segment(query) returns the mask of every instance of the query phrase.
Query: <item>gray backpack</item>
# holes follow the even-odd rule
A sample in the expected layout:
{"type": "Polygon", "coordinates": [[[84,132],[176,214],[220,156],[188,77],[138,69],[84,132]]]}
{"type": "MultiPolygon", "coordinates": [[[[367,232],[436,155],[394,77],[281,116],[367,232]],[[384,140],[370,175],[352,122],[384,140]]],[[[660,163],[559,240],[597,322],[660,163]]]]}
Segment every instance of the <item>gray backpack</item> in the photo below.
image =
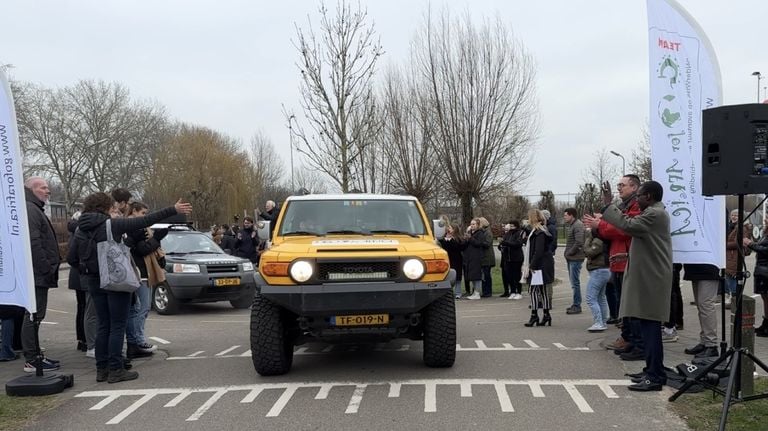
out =
{"type": "Polygon", "coordinates": [[[107,219],[106,224],[107,241],[97,243],[97,247],[100,281],[100,288],[109,291],[133,293],[140,285],[140,278],[135,266],[131,260],[130,249],[124,243],[115,241],[113,237],[111,226],[111,220],[107,219]]]}

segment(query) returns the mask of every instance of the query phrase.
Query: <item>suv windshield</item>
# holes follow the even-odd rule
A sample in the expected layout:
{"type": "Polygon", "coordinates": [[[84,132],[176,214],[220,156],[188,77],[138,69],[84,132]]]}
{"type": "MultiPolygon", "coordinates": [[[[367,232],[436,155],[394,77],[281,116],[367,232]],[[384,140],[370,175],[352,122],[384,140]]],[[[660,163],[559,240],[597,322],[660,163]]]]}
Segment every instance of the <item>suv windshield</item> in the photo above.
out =
{"type": "Polygon", "coordinates": [[[165,252],[170,254],[193,253],[217,253],[224,254],[224,252],[212,239],[201,233],[180,233],[170,232],[162,241],[162,246],[165,252]]]}
{"type": "Polygon", "coordinates": [[[385,233],[411,235],[425,235],[427,231],[420,212],[415,201],[407,200],[327,200],[305,201],[289,201],[279,230],[279,235],[297,235],[301,233],[317,235],[334,234],[358,234],[385,233]]]}

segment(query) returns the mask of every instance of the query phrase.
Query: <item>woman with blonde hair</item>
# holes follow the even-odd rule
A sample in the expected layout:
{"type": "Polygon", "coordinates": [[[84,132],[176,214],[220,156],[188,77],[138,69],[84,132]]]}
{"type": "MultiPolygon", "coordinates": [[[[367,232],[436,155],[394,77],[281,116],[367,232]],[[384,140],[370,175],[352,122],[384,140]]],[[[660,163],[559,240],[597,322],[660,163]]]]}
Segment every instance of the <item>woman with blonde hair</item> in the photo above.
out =
{"type": "Polygon", "coordinates": [[[554,280],[554,259],[550,250],[551,244],[554,239],[546,227],[546,220],[541,210],[531,209],[528,214],[531,230],[528,241],[529,247],[529,268],[528,281],[531,300],[531,316],[529,321],[525,323],[526,327],[551,325],[552,320],[549,312],[552,307],[552,284],[554,280]],[[543,308],[543,316],[540,321],[538,313],[539,308],[543,308]],[[534,281],[534,273],[536,278],[534,281]]]}

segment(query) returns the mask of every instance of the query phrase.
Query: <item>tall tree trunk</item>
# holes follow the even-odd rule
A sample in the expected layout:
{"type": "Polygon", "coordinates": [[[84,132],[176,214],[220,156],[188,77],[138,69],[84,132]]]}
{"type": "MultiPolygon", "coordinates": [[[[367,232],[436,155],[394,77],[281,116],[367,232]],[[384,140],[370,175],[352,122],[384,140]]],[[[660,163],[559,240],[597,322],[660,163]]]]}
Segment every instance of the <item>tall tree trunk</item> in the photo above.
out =
{"type": "Polygon", "coordinates": [[[460,196],[462,213],[462,221],[463,225],[467,226],[473,217],[472,200],[472,193],[466,192],[460,196]]]}

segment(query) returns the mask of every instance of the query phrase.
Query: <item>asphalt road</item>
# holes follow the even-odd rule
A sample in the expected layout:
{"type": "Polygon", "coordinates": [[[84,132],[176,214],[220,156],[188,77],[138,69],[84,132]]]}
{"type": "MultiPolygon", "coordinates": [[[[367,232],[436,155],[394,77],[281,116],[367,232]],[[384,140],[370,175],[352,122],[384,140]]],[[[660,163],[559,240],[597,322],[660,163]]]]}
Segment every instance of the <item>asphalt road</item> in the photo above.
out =
{"type": "MultiPolygon", "coordinates": [[[[155,429],[275,429],[390,430],[394,428],[462,430],[479,429],[593,430],[597,429],[650,430],[683,430],[688,428],[668,409],[671,388],[659,393],[631,393],[624,373],[640,371],[643,362],[620,362],[612,352],[601,348],[600,343],[618,336],[615,327],[602,335],[585,332],[592,320],[588,312],[570,317],[564,312],[571,299],[568,282],[557,285],[552,327],[524,328],[529,313],[527,302],[496,298],[458,302],[458,349],[456,365],[449,369],[429,369],[422,365],[421,343],[400,340],[379,345],[337,345],[313,344],[297,347],[292,371],[284,376],[264,378],[254,372],[249,352],[249,310],[235,310],[226,303],[187,306],[177,316],[150,315],[146,331],[160,350],[150,359],[133,361],[140,379],[116,384],[96,383],[94,362],[75,350],[74,317],[74,294],[65,288],[52,290],[46,323],[41,330],[42,342],[49,355],[63,361],[62,372],[75,374],[75,386],[61,395],[65,400],[62,405],[29,427],[34,430],[67,429],[92,430],[155,429]]],[[[687,304],[691,289],[686,283],[686,328],[679,343],[666,344],[666,365],[675,365],[689,358],[682,349],[698,341],[698,324],[694,307],[687,304]]],[[[0,379],[7,380],[23,373],[21,361],[0,363],[0,379]]],[[[768,343],[758,338],[756,353],[768,358],[768,343]]],[[[562,262],[558,262],[558,278],[564,278],[562,262]]],[[[582,288],[587,286],[584,272],[582,288]]]]}

